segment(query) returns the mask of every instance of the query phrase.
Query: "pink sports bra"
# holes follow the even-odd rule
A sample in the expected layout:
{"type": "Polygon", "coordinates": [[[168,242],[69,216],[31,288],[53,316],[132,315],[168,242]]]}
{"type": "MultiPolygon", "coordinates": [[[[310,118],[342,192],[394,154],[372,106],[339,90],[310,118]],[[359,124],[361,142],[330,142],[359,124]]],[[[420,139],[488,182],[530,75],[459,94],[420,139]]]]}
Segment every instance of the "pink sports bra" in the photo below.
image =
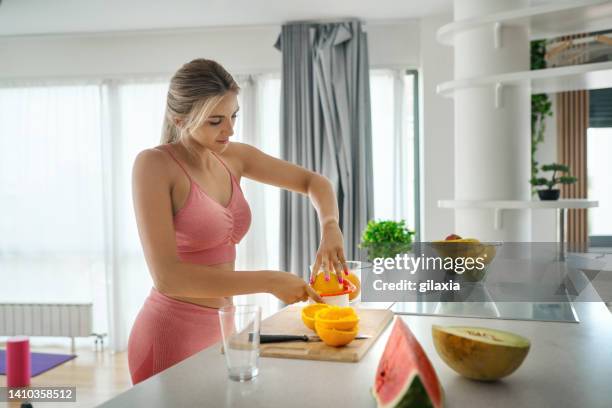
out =
{"type": "Polygon", "coordinates": [[[206,194],[193,179],[172,152],[169,145],[162,145],[164,151],[168,152],[172,158],[186,174],[190,182],[190,190],[185,204],[174,216],[174,224],[176,236],[177,250],[180,259],[186,262],[211,265],[235,261],[236,255],[235,245],[242,239],[248,230],[251,222],[251,211],[238,182],[225,163],[213,152],[213,156],[218,159],[228,172],[231,178],[232,192],[229,204],[225,207],[206,194]]]}

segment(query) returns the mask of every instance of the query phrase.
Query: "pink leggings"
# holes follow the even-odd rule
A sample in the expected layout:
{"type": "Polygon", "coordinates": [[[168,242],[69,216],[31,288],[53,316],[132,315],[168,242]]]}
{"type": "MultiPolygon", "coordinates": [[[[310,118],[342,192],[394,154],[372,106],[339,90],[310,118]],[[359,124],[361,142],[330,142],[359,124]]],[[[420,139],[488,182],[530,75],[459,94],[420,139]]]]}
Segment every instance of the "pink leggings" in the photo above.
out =
{"type": "Polygon", "coordinates": [[[152,288],[150,293],[137,317],[131,331],[128,344],[128,363],[133,384],[136,384],[154,375],[200,351],[214,344],[222,339],[218,314],[218,310],[175,300],[152,288]]]}

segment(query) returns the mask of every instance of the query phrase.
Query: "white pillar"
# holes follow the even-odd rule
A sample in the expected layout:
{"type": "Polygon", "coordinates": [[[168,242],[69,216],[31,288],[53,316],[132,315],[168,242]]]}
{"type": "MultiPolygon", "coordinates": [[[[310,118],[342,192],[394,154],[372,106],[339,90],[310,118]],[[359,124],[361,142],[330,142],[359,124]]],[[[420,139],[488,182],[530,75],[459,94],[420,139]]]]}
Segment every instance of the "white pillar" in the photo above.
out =
{"type": "MultiPolygon", "coordinates": [[[[456,90],[454,95],[455,111],[455,200],[530,200],[530,96],[529,83],[520,84],[477,87],[456,90]]],[[[457,33],[454,39],[454,59],[455,79],[471,78],[508,72],[529,70],[529,39],[527,26],[490,24],[457,33]]],[[[481,240],[530,241],[530,212],[526,210],[503,211],[502,228],[495,229],[492,209],[456,209],[455,232],[463,236],[477,238],[481,240]]],[[[454,0],[454,20],[474,18],[506,10],[528,7],[528,0],[454,0]]]]}

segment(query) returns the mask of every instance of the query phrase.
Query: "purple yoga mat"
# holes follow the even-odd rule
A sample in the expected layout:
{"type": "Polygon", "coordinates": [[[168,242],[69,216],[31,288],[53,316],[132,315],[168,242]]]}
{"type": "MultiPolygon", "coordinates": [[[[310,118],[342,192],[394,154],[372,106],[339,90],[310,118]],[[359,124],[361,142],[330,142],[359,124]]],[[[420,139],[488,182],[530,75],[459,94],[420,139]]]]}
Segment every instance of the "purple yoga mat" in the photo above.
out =
{"type": "MultiPolygon", "coordinates": [[[[76,357],[76,355],[57,354],[41,353],[37,353],[31,352],[31,377],[34,377],[76,357]]],[[[6,375],[6,350],[0,350],[0,375],[6,375]]]]}

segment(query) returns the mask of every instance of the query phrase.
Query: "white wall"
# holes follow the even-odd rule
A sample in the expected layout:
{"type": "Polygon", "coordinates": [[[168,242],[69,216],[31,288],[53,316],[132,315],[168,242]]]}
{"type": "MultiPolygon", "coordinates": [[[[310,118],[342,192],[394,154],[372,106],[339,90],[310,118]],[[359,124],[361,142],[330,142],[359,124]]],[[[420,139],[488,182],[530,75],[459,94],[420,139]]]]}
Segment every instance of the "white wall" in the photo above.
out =
{"type": "Polygon", "coordinates": [[[216,59],[234,73],[266,71],[278,71],[281,63],[281,54],[273,47],[279,31],[278,26],[258,27],[163,31],[44,36],[0,37],[0,60],[2,64],[0,71],[0,78],[119,76],[134,74],[162,74],[169,75],[184,63],[198,57],[206,57],[216,59]]]}
{"type": "MultiPolygon", "coordinates": [[[[454,230],[454,210],[438,208],[437,203],[440,199],[454,198],[454,114],[453,99],[443,98],[435,93],[436,84],[453,79],[453,48],[440,45],[435,39],[435,33],[439,27],[452,21],[452,16],[439,15],[420,19],[421,115],[421,224],[423,228],[422,240],[442,239],[451,232],[462,233],[454,230]]],[[[557,226],[556,211],[546,210],[533,210],[532,215],[532,242],[556,242],[557,226]]],[[[547,125],[544,142],[540,145],[535,158],[540,164],[556,162],[557,156],[556,117],[552,116],[547,119],[547,125]]],[[[555,94],[551,94],[552,108],[555,113],[555,94]]]]}
{"type": "Polygon", "coordinates": [[[421,208],[422,241],[442,239],[454,232],[454,210],[438,208],[438,200],[454,198],[454,100],[437,95],[436,87],[439,83],[453,79],[453,48],[439,44],[436,40],[436,32],[439,27],[452,21],[451,15],[421,18],[420,45],[421,67],[421,208]]]}
{"type": "Polygon", "coordinates": [[[366,28],[368,35],[369,54],[370,64],[371,68],[388,67],[417,68],[420,64],[420,25],[418,20],[411,20],[401,23],[367,23],[366,28]]]}
{"type": "MultiPolygon", "coordinates": [[[[233,74],[268,72],[281,72],[281,53],[273,47],[280,30],[280,26],[266,26],[209,28],[165,31],[131,32],[36,36],[0,37],[0,79],[51,77],[109,77],[136,74],[169,75],[184,63],[198,57],[212,58],[221,63],[233,74]]],[[[370,61],[373,67],[392,66],[417,67],[419,60],[418,20],[410,20],[401,22],[377,23],[366,24],[369,40],[370,61]]]]}

